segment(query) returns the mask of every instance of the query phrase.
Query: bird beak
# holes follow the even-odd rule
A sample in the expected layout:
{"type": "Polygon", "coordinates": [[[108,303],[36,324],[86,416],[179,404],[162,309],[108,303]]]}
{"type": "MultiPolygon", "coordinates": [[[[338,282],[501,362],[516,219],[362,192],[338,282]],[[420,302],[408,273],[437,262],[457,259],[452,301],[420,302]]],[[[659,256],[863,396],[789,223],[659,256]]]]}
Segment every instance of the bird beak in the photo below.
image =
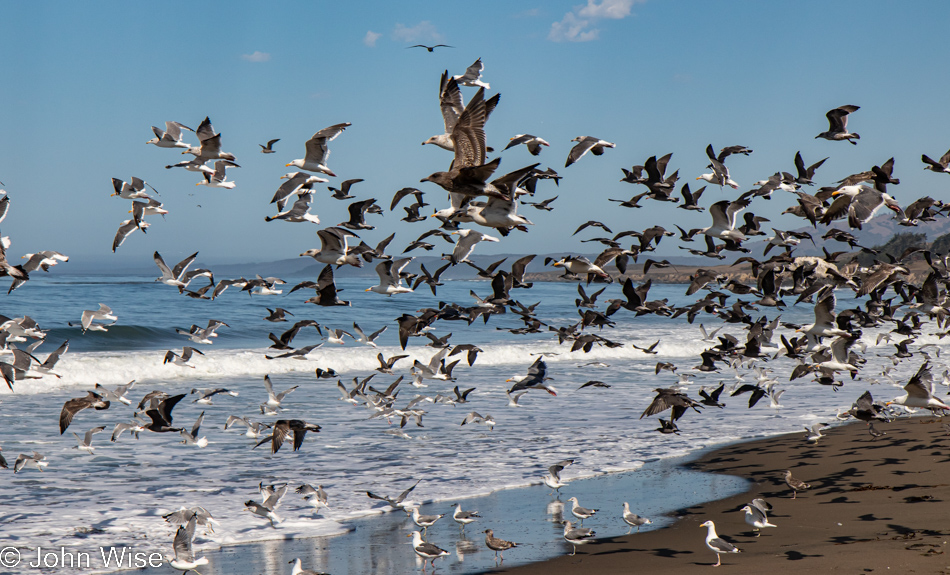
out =
{"type": "Polygon", "coordinates": [[[700,177],[694,178],[697,180],[701,180],[702,178],[700,177]]]}
{"type": "Polygon", "coordinates": [[[286,166],[284,167],[289,167],[293,164],[290,163],[288,163],[284,165],[286,166]]]}
{"type": "Polygon", "coordinates": [[[553,262],[553,267],[557,267],[563,265],[561,262],[555,262],[554,264],[553,262]]]}
{"type": "Polygon", "coordinates": [[[460,232],[456,231],[452,231],[450,235],[456,235],[460,232]]]}
{"type": "Polygon", "coordinates": [[[195,185],[198,186],[196,185],[200,185],[200,183],[196,183],[195,185]]]}
{"type": "Polygon", "coordinates": [[[834,197],[842,194],[841,193],[839,190],[837,190],[831,193],[832,197],[834,197]]]}
{"type": "Polygon", "coordinates": [[[371,291],[371,288],[367,288],[363,291],[367,291],[365,292],[371,291]]]}

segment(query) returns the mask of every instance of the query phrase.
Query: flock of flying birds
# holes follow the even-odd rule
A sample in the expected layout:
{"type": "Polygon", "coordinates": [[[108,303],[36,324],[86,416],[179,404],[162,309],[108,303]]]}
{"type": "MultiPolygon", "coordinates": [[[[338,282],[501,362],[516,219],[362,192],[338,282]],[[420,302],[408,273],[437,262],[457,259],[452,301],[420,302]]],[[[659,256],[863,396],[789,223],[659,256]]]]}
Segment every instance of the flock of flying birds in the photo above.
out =
{"type": "MultiPolygon", "coordinates": [[[[627,345],[608,338],[609,328],[643,315],[709,317],[746,332],[741,336],[701,330],[708,346],[694,372],[734,370],[739,380],[729,395],[750,394],[749,408],[766,396],[776,408],[782,391],[765,363],[782,355],[797,362],[789,379],[812,377],[816,383],[838,389],[846,378],[857,379],[865,362],[862,329],[895,327],[877,339],[897,338],[894,364],[918,354],[927,356],[900,396],[883,405],[866,393],[840,418],[857,418],[870,423],[897,415],[894,407],[950,410],[935,394],[928,345],[909,351],[930,318],[939,330],[946,329],[949,262],[926,250],[909,250],[899,258],[881,256],[870,268],[857,265],[850,250],[809,257],[793,255],[801,240],[815,242],[819,223],[859,229],[886,207],[907,227],[945,215],[950,207],[927,196],[901,206],[887,190],[898,184],[892,159],[809,193],[824,159],[807,166],[800,153],[794,157],[795,174],[779,170],[736,198],[700,205],[705,186],[694,191],[685,183],[676,198],[678,171],[666,176],[672,153],[623,170],[623,181],[646,189],[627,200],[611,200],[626,208],[642,208],[641,202],[665,202],[683,210],[709,211],[712,222],[707,228],[670,231],[659,225],[585,240],[606,245],[593,261],[579,254],[547,259],[544,264],[562,268],[567,279],[610,284],[630,266],[670,235],[687,244],[702,240],[690,253],[718,261],[738,251],[734,266],[748,265],[756,284],[747,285],[710,270],[696,270],[686,294],[705,292],[702,298],[680,308],[649,297],[650,279],[636,286],[628,276],[601,311],[596,300],[610,285],[590,294],[578,283],[578,322],[560,327],[537,319],[536,304],[521,303],[514,294],[532,287],[524,272],[535,256],[529,254],[502,270],[503,260],[482,269],[468,259],[479,243],[502,241],[481,229],[504,236],[526,232],[533,223],[517,213],[519,204],[550,212],[556,197],[533,202],[540,181],[558,182],[563,176],[536,163],[496,177],[501,158],[490,159],[485,127],[500,99],[481,78],[481,59],[461,75],[441,74],[438,99],[445,131],[424,141],[454,154],[448,169],[420,179],[447,192],[450,204],[425,217],[425,191],[410,186],[394,193],[390,213],[407,197],[414,198],[404,222],[440,221],[402,251],[433,250],[436,237],[454,246],[438,270],[405,271],[413,258],[386,254],[394,235],[371,247],[356,232],[375,229],[365,217],[385,213],[373,197],[349,203],[349,220],[317,231],[322,247],[301,253],[325,265],[316,280],[297,283],[289,292],[314,290],[305,302],[321,306],[346,306],[334,284],[334,268],[375,262],[380,283],[365,290],[387,295],[410,293],[424,283],[435,295],[447,268],[465,263],[490,282],[493,293],[469,306],[451,302],[395,318],[403,350],[411,338],[422,338],[438,350],[427,364],[413,362],[411,386],[425,387],[424,380],[455,381],[453,369],[464,358],[470,367],[481,350],[472,344],[454,344],[429,332],[437,321],[471,323],[509,312],[524,324],[507,330],[515,334],[552,333],[573,351],[627,345]],[[759,227],[768,220],[747,211],[754,202],[771,199],[776,192],[794,201],[784,213],[801,219],[816,231],[775,230],[770,238],[759,227]],[[788,301],[813,304],[815,323],[798,325],[754,315],[761,307],[783,309],[788,301]],[[865,303],[836,311],[836,289],[850,290],[865,303]],[[913,283],[906,262],[920,256],[928,263],[926,278],[913,283]],[[751,255],[746,242],[754,238],[766,241],[762,259],[751,255]],[[738,370],[754,365],[757,381],[748,384],[738,370]],[[796,333],[773,340],[780,326],[796,333]],[[477,89],[464,103],[461,87],[477,89]],[[620,242],[626,237],[636,242],[626,248],[620,242]]],[[[318,185],[337,175],[328,167],[329,144],[351,125],[341,122],[318,131],[305,143],[305,156],[285,164],[298,170],[287,174],[271,200],[277,211],[265,219],[320,224],[311,209],[318,185]]],[[[195,130],[171,120],[146,143],[194,157],[168,167],[199,173],[201,186],[234,188],[226,171],[239,167],[233,154],[223,151],[221,136],[206,117],[195,130]],[[198,146],[183,141],[190,131],[197,136],[198,146]]],[[[451,394],[417,395],[404,407],[396,407],[402,376],[381,390],[368,385],[375,373],[347,387],[338,379],[342,400],[372,409],[374,418],[396,425],[385,432],[408,439],[403,429],[410,420],[422,427],[425,404],[467,404],[474,389],[455,388],[451,394]]],[[[189,270],[197,252],[170,268],[156,250],[154,258],[163,283],[194,299],[216,300],[229,286],[260,295],[281,295],[283,280],[271,277],[219,279],[208,269],[189,270]]],[[[0,331],[13,360],[0,362],[0,371],[12,391],[19,380],[50,374],[68,347],[68,341],[41,362],[33,353],[46,335],[31,318],[0,318],[0,331]],[[23,351],[13,344],[36,340],[23,351]]],[[[131,420],[115,424],[112,442],[125,433],[177,433],[185,444],[203,448],[209,443],[199,435],[203,412],[190,428],[174,427],[172,411],[187,395],[155,391],[143,397],[131,420]]],[[[386,327],[368,335],[354,323],[353,333],[301,319],[281,335],[269,334],[277,358],[301,359],[324,343],[344,344],[344,336],[370,347],[386,327]],[[327,339],[322,343],[294,349],[293,338],[310,326],[327,339]]],[[[656,396],[640,417],[672,411],[657,432],[679,433],[677,424],[686,413],[721,407],[725,386],[699,389],[699,400],[688,396],[689,374],[676,386],[656,389],[656,396]]],[[[113,179],[115,195],[132,201],[131,218],[121,222],[112,247],[113,252],[138,230],[147,233],[146,217],[167,214],[144,180],[134,176],[130,182],[113,179]]],[[[276,455],[287,438],[299,451],[308,432],[320,432],[320,425],[299,419],[275,419],[271,424],[232,415],[224,428],[240,425],[276,455]]],[[[214,525],[210,512],[198,507],[170,514],[167,519],[181,525],[175,537],[175,567],[188,572],[208,562],[191,550],[196,525],[214,525]]],[[[129,405],[134,382],[113,390],[100,387],[64,404],[60,420],[61,435],[84,409],[106,410],[114,403],[129,405]]],[[[11,291],[27,282],[31,273],[69,259],[56,251],[25,255],[29,262],[15,266],[7,261],[8,237],[0,243],[0,274],[12,277],[11,291]]],[[[706,148],[710,171],[695,178],[719,187],[739,188],[726,162],[754,151],[744,146],[716,148],[706,148]]],[[[516,408],[524,394],[534,389],[557,395],[540,355],[508,392],[509,405],[516,408]]],[[[859,107],[848,105],[827,112],[829,129],[815,137],[858,144],[859,135],[848,130],[848,119],[859,107]]],[[[276,510],[288,485],[259,486],[263,500],[246,502],[247,510],[277,524],[276,510]]],[[[420,531],[412,532],[414,550],[426,563],[448,554],[423,539],[427,530],[440,516],[423,516],[409,508],[420,531]]],[[[565,169],[588,155],[600,156],[616,144],[596,137],[580,136],[568,153],[565,169]]],[[[209,345],[226,322],[216,320],[179,332],[195,344],[209,345]]],[[[82,330],[104,330],[118,318],[103,303],[98,310],[83,311],[82,330]]],[[[267,401],[261,404],[261,415],[279,417],[282,402],[296,387],[277,393],[266,376],[267,401]]],[[[523,144],[536,157],[551,144],[532,134],[517,134],[504,150],[523,144]]],[[[163,362],[189,368],[202,351],[186,345],[180,354],[169,349],[163,362]]],[[[820,237],[868,252],[848,230],[833,226],[820,237]]],[[[576,546],[595,534],[566,521],[563,539],[576,546]]],[[[13,472],[49,465],[42,454],[19,455],[13,472]]],[[[322,486],[303,485],[296,489],[318,507],[328,502],[322,486]]],[[[554,464],[542,481],[556,490],[565,485],[559,474],[573,459],[554,464]]],[[[218,388],[191,391],[202,404],[235,392],[218,388]]],[[[950,151],[937,162],[924,155],[925,169],[950,174],[950,151]]],[[[361,179],[347,179],[331,197],[347,201],[361,179]]],[[[404,354],[387,358],[379,354],[379,373],[391,375],[404,354]]],[[[80,449],[91,454],[97,427],[76,435],[80,449]]],[[[494,417],[471,411],[460,424],[495,425],[494,417]]],[[[517,544],[496,538],[489,528],[485,544],[497,553],[517,544]]],[[[712,524],[708,521],[710,549],[727,552],[712,524]]],[[[479,517],[458,507],[453,517],[462,527],[479,517]]],[[[614,234],[604,223],[591,220],[580,225],[575,233],[595,228],[614,234]]],[[[648,522],[625,507],[623,520],[636,527],[648,522]]],[[[411,488],[395,499],[366,493],[400,509],[411,488]]],[[[582,508],[573,497],[573,514],[582,521],[597,510],[582,508]]],[[[277,306],[265,320],[280,323],[290,313],[277,306]]],[[[645,259],[643,271],[670,266],[669,262],[645,259]]],[[[678,371],[675,364],[658,362],[655,373],[678,371]]],[[[5,193],[0,201],[0,222],[6,216],[10,198],[5,193]]],[[[276,153],[274,138],[261,146],[262,154],[276,153]]],[[[317,369],[317,378],[339,378],[335,371],[317,369]]],[[[580,387],[607,388],[605,383],[591,380],[580,387]]],[[[653,355],[657,344],[636,348],[653,355]]],[[[305,572],[297,560],[294,574],[305,572]]],[[[817,427],[808,438],[821,437],[817,427]]]]}

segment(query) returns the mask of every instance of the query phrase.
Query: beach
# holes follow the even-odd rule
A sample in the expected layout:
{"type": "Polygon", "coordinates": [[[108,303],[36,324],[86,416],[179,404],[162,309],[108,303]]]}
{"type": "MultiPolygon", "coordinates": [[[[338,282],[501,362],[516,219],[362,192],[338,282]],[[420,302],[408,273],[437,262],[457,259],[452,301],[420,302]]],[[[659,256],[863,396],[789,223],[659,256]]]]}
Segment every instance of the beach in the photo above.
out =
{"type": "MultiPolygon", "coordinates": [[[[783,573],[872,572],[905,573],[950,573],[946,500],[950,499],[950,460],[947,456],[950,436],[942,420],[928,416],[907,418],[875,426],[887,435],[872,438],[862,422],[833,428],[815,445],[806,443],[803,434],[791,434],[745,443],[738,443],[711,452],[689,465],[694,469],[740,476],[751,480],[749,492],[720,500],[682,509],[671,527],[601,540],[579,547],[576,556],[563,555],[552,560],[489,572],[527,575],[556,572],[560,574],[662,573],[707,573],[717,558],[704,544],[706,529],[699,524],[712,519],[720,536],[736,545],[742,553],[722,555],[721,571],[737,574],[761,574],[777,568],[783,573]],[[765,529],[760,537],[753,536],[740,509],[755,497],[763,497],[774,507],[769,519],[778,527],[765,529]],[[795,477],[812,484],[793,500],[781,472],[789,468],[795,477]]],[[[597,522],[587,523],[596,530],[597,522]]]]}

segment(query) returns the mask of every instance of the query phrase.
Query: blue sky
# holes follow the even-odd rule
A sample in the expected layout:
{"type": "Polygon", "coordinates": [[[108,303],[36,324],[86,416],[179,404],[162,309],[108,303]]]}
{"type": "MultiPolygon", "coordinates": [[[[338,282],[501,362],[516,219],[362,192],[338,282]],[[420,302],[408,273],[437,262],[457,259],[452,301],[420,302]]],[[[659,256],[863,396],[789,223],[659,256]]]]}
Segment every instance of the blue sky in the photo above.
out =
{"type": "MultiPolygon", "coordinates": [[[[303,156],[303,144],[316,130],[342,121],[354,124],[331,144],[332,185],[348,178],[365,178],[353,191],[360,198],[375,197],[386,209],[396,189],[418,186],[437,209],[447,205],[441,188],[418,180],[449,165],[450,153],[419,143],[443,129],[436,99],[440,72],[459,74],[479,56],[485,63],[484,78],[502,100],[487,126],[489,144],[500,150],[515,133],[533,133],[551,142],[538,159],[565,176],[560,187],[541,185],[538,199],[559,195],[554,212],[520,209],[537,225],[478,252],[593,251],[568,234],[587,219],[601,219],[615,231],[655,225],[704,227],[709,217],[650,202],[642,210],[622,210],[607,198],[628,198],[641,190],[619,182],[621,168],[673,151],[670,170],[679,169],[683,184],[706,170],[705,147],[743,144],[756,152],[729,161],[740,191],[708,189],[702,204],[734,196],[778,170],[792,171],[797,149],[809,164],[829,155],[816,180],[825,184],[896,156],[897,199],[905,204],[927,194],[942,200],[950,178],[922,171],[921,152],[937,158],[950,147],[950,122],[945,107],[949,76],[942,71],[949,20],[944,2],[921,2],[899,6],[889,2],[744,2],[591,0],[584,2],[494,2],[334,3],[322,2],[4,3],[0,31],[4,57],[0,126],[0,175],[13,205],[1,231],[12,238],[11,256],[51,248],[82,260],[145,264],[156,249],[172,261],[199,249],[203,261],[255,261],[289,258],[318,245],[315,225],[263,221],[275,211],[268,203],[289,160],[303,156]],[[144,145],[154,126],[173,119],[195,128],[206,115],[243,168],[228,172],[238,186],[232,191],[196,187],[197,174],[163,167],[186,158],[174,151],[144,145]],[[128,180],[134,174],[156,187],[170,214],[110,253],[117,223],[127,218],[128,202],[111,196],[110,177],[128,180]],[[849,126],[862,135],[859,145],[813,139],[827,128],[824,112],[843,103],[860,105],[849,126]],[[618,148],[562,168],[573,137],[590,134],[616,143],[618,148]],[[455,47],[430,53],[405,47],[417,43],[445,43],[455,47]],[[257,144],[279,137],[274,155],[261,155],[257,144]]],[[[371,245],[395,231],[398,252],[431,225],[399,222],[400,212],[368,218],[378,229],[360,234],[371,245]]],[[[331,199],[318,193],[314,209],[326,226],[344,221],[346,203],[331,199]]],[[[783,228],[799,227],[799,221],[777,217],[792,201],[789,195],[751,207],[783,228]]],[[[501,153],[503,173],[536,162],[523,147],[501,153]]]]}

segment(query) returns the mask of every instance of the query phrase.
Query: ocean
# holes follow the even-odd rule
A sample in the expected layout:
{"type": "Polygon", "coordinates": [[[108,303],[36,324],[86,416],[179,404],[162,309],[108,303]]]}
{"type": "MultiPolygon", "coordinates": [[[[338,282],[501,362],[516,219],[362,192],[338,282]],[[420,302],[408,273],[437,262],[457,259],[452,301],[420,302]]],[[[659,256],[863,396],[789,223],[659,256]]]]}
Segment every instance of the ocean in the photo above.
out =
{"type": "MultiPolygon", "coordinates": [[[[687,393],[696,399],[700,386],[735,385],[738,375],[725,365],[718,374],[694,371],[700,352],[713,344],[702,342],[699,323],[711,330],[724,325],[720,319],[701,314],[691,326],[684,317],[635,316],[624,309],[611,317],[618,325],[599,332],[625,346],[574,353],[552,333],[514,335],[502,329],[521,325],[515,314],[493,315],[487,323],[437,322],[433,334],[451,337],[450,344],[473,343],[483,349],[472,367],[464,359],[455,367],[456,382],[425,380],[426,388],[412,388],[409,369],[414,358],[426,363],[437,350],[412,337],[395,373],[405,375],[396,404],[401,407],[417,394],[452,394],[451,387],[475,388],[464,405],[424,404],[423,428],[410,421],[403,430],[409,439],[383,433],[399,426],[383,418],[369,419],[373,411],[341,401],[336,379],[316,379],[315,368],[334,369],[346,386],[375,373],[376,355],[400,354],[395,317],[446,301],[472,306],[471,290],[484,297],[492,293],[488,281],[447,281],[435,297],[427,290],[389,297],[363,291],[373,280],[337,277],[341,299],[352,300],[352,307],[325,308],[302,303],[311,294],[306,290],[271,296],[249,296],[232,287],[214,301],[192,300],[147,276],[72,276],[60,271],[66,264],[48,274],[36,272],[30,282],[5,297],[0,313],[9,317],[31,316],[48,335],[34,354],[41,360],[67,339],[70,346],[51,376],[16,381],[15,392],[0,390],[0,447],[9,464],[0,535],[26,557],[38,547],[80,549],[121,546],[170,555],[175,528],[161,518],[167,512],[198,505],[210,510],[218,524],[212,535],[199,528],[197,551],[241,543],[307,538],[347,532],[350,522],[389,508],[364,492],[395,495],[418,481],[410,500],[449,504],[507,489],[539,484],[549,465],[568,458],[577,460],[561,474],[567,481],[639,469],[647,462],[681,457],[718,444],[796,431],[816,422],[831,422],[867,388],[879,399],[901,395],[897,387],[848,381],[837,391],[806,379],[787,381],[795,362],[784,357],[764,363],[785,390],[776,408],[766,399],[748,409],[748,394],[724,400],[728,406],[687,413],[679,422],[680,434],[659,434],[657,417],[639,418],[658,388],[677,384],[677,375],[654,372],[657,361],[673,362],[681,373],[695,374],[687,393]],[[126,433],[115,444],[108,440],[115,423],[129,421],[140,398],[152,390],[190,394],[174,409],[174,425],[189,428],[202,411],[207,448],[182,445],[178,434],[143,432],[137,441],[126,433]],[[352,342],[317,349],[304,359],[266,359],[269,331],[278,334],[300,319],[314,319],[324,327],[350,329],[355,321],[368,333],[388,325],[375,348],[352,342]],[[310,433],[297,453],[288,442],[276,455],[243,434],[243,428],[222,429],[230,414],[265,422],[294,418],[321,425],[320,433],[310,433]],[[62,437],[57,424],[64,402],[101,384],[109,388],[134,381],[131,407],[113,402],[107,411],[80,411],[62,437]],[[539,352],[544,354],[557,396],[531,390],[516,408],[507,406],[508,378],[524,374],[539,352]],[[260,500],[259,483],[292,485],[277,513],[283,520],[275,526],[245,510],[244,501],[260,500]],[[104,333],[66,326],[101,302],[111,307],[118,320],[104,333]],[[227,322],[212,345],[194,344],[174,331],[213,319],[227,322]],[[331,507],[318,513],[291,490],[301,483],[323,484],[331,507]],[[280,416],[261,415],[266,374],[277,391],[299,386],[285,398],[280,416]],[[193,369],[162,363],[166,349],[180,352],[183,345],[193,345],[205,353],[192,359],[193,369]],[[50,463],[42,473],[30,467],[14,475],[11,466],[19,453],[42,452],[50,463]],[[217,395],[210,406],[193,403],[192,388],[225,387],[239,396],[217,395]],[[93,436],[94,455],[79,451],[74,436],[100,424],[107,430],[93,436]],[[495,417],[495,428],[460,424],[470,411],[495,417]],[[286,324],[262,321],[275,306],[294,313],[286,324]],[[647,347],[659,339],[654,356],[631,346],[647,347]],[[577,389],[590,379],[610,386],[577,389]]],[[[538,319],[558,327],[576,322],[576,283],[537,283],[529,290],[514,290],[511,295],[527,305],[539,302],[538,319]]],[[[875,345],[877,330],[865,330],[864,377],[873,377],[891,364],[892,345],[875,345]]],[[[653,285],[648,299],[668,299],[671,305],[691,303],[703,293],[687,297],[685,285],[653,285]]],[[[781,310],[782,322],[812,323],[812,306],[804,304],[781,310]]],[[[321,342],[316,330],[307,327],[293,341],[294,348],[321,342]]],[[[492,566],[490,553],[479,560],[453,572],[477,572],[492,566]]],[[[920,364],[899,364],[890,375],[904,381],[920,364]]],[[[377,373],[370,384],[382,390],[397,378],[377,373]]],[[[722,331],[746,341],[742,324],[726,324],[722,331]]],[[[59,565],[43,571],[69,575],[90,570],[59,565]]],[[[617,512],[616,525],[597,531],[602,535],[626,532],[617,512]]],[[[621,296],[619,284],[612,284],[598,300],[621,296]]],[[[844,292],[839,292],[838,311],[854,305],[844,292]]],[[[748,366],[738,372],[750,383],[758,377],[748,366]]],[[[449,515],[435,529],[457,530],[449,515]]],[[[916,344],[940,343],[934,335],[923,335],[916,344]]],[[[775,308],[763,308],[752,317],[777,315],[775,308]]],[[[413,564],[393,566],[393,574],[417,568],[413,564]]],[[[408,528],[393,542],[405,546],[408,528]]]]}

